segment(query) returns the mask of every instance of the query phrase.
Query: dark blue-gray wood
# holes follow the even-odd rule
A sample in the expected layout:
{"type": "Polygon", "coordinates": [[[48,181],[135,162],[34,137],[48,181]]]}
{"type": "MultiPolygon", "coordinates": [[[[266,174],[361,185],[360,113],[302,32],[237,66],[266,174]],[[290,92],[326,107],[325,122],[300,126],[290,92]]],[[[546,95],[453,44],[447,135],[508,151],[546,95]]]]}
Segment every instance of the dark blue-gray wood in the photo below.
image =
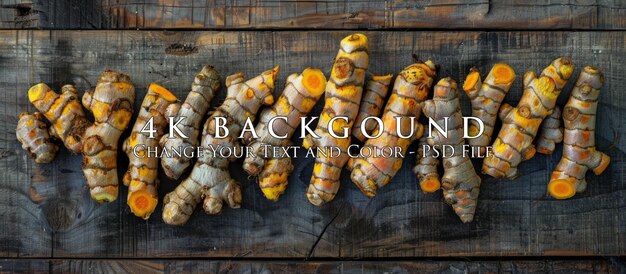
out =
{"type": "MultiPolygon", "coordinates": [[[[166,226],[161,219],[161,204],[148,222],[134,217],[126,205],[126,188],[121,186],[120,198],[115,203],[98,205],[90,199],[80,167],[81,158],[63,150],[51,164],[36,165],[21,148],[15,137],[15,127],[20,111],[34,111],[27,98],[27,88],[38,82],[45,82],[57,89],[64,83],[76,83],[81,91],[94,84],[102,70],[109,68],[128,73],[136,86],[138,108],[149,82],[157,82],[170,89],[181,99],[187,95],[194,75],[206,64],[214,65],[223,76],[242,71],[250,77],[277,64],[281,66],[276,94],[281,92],[287,75],[313,65],[328,73],[340,41],[349,31],[249,32],[86,31],[0,30],[0,164],[0,257],[149,258],[182,257],[370,258],[379,257],[464,256],[626,255],[626,175],[625,171],[626,67],[626,33],[619,32],[366,32],[371,40],[370,74],[396,73],[413,61],[412,54],[431,59],[441,65],[440,76],[451,76],[461,82],[472,65],[486,72],[496,62],[508,62],[519,75],[505,101],[516,104],[521,94],[521,77],[525,70],[541,71],[552,59],[561,56],[572,56],[578,72],[584,65],[596,65],[604,71],[606,83],[600,97],[597,132],[598,148],[612,156],[612,163],[602,176],[587,175],[589,186],[586,192],[563,202],[546,196],[546,183],[561,154],[560,146],[552,156],[539,155],[520,166],[522,176],[514,181],[499,181],[484,177],[475,222],[463,225],[438,193],[426,195],[421,192],[410,169],[415,159],[409,155],[398,175],[372,199],[367,198],[350,182],[346,172],[339,194],[330,205],[320,208],[310,205],[304,194],[311,173],[313,159],[298,158],[285,195],[276,203],[265,200],[256,184],[243,175],[240,160],[231,165],[232,174],[242,182],[244,202],[241,209],[226,209],[219,217],[197,212],[185,227],[166,226]]],[[[161,176],[161,197],[177,184],[161,176]]],[[[125,155],[120,152],[119,171],[121,176],[127,166],[125,155]]],[[[558,101],[564,105],[571,87],[570,82],[558,101]]],[[[223,90],[211,105],[219,105],[225,96],[223,90]]],[[[462,101],[465,113],[469,115],[469,101],[464,97],[462,101]]],[[[318,115],[319,104],[312,115],[318,115]]]]}
{"type": "Polygon", "coordinates": [[[223,0],[143,0],[77,0],[59,1],[37,0],[3,0],[0,6],[0,28],[83,29],[277,29],[307,29],[312,28],[335,29],[406,29],[410,28],[429,29],[532,29],[536,30],[549,29],[626,30],[626,2],[613,0],[597,0],[581,1],[577,0],[529,1],[450,0],[446,1],[390,1],[368,0],[357,1],[335,0],[328,1],[246,0],[227,1],[223,0]]]}
{"type": "Polygon", "coordinates": [[[16,273],[312,273],[336,273],[340,274],[355,273],[489,273],[612,273],[625,270],[621,260],[614,258],[594,259],[573,260],[563,259],[552,261],[538,260],[484,261],[477,260],[453,261],[448,260],[434,261],[427,260],[408,262],[379,262],[345,261],[341,262],[325,261],[304,262],[296,261],[273,261],[269,262],[238,260],[133,260],[93,260],[83,259],[61,260],[32,260],[26,259],[6,261],[0,261],[0,271],[16,273]]]}

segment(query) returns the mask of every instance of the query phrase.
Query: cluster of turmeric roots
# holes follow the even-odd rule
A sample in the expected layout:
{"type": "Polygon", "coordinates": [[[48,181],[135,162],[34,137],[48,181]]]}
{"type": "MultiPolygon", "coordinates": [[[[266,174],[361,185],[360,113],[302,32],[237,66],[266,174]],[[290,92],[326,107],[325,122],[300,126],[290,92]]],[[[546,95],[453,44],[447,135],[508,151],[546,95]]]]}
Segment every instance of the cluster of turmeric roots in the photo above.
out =
{"type": "MultiPolygon", "coordinates": [[[[342,40],[328,81],[320,69],[307,68],[300,74],[289,75],[282,94],[275,101],[272,95],[279,68],[275,67],[247,80],[242,73],[225,78],[227,97],[201,126],[212,99],[221,87],[221,77],[213,67],[206,66],[195,76],[188,96],[182,103],[166,88],[154,83],[149,86],[131,133],[121,147],[131,161],[122,181],[129,189],[126,203],[137,217],[149,218],[158,204],[158,162],[167,176],[176,181],[192,164],[192,159],[183,155],[170,155],[159,159],[133,149],[138,146],[191,148],[213,146],[236,148],[243,144],[252,148],[256,156],[245,158],[243,169],[250,175],[256,177],[263,195],[274,202],[285,192],[293,165],[288,154],[266,156],[260,151],[272,147],[287,147],[296,129],[324,93],[326,97],[317,127],[302,141],[305,148],[338,148],[342,153],[337,157],[319,154],[316,158],[306,196],[313,205],[324,205],[334,198],[340,185],[340,174],[345,165],[351,172],[351,179],[367,197],[373,197],[379,188],[389,183],[402,165],[402,157],[349,157],[347,151],[351,143],[350,134],[364,143],[363,148],[397,147],[404,155],[413,141],[420,140],[414,171],[423,192],[443,191],[443,196],[463,222],[471,222],[474,216],[481,183],[470,158],[460,155],[467,140],[472,147],[484,152],[491,142],[498,116],[503,125],[493,144],[493,156],[484,160],[482,172],[497,178],[516,178],[520,162],[532,158],[535,153],[553,153],[556,143],[564,141],[563,158],[556,168],[548,185],[548,192],[557,199],[569,198],[586,188],[585,173],[590,168],[598,175],[605,170],[610,160],[608,156],[595,150],[594,131],[598,94],[603,82],[602,72],[594,67],[584,67],[563,111],[556,107],[556,99],[575,69],[568,58],[556,58],[539,76],[529,71],[523,77],[524,92],[517,108],[501,103],[517,76],[511,67],[501,63],[495,65],[483,81],[477,69],[471,69],[462,87],[472,103],[472,115],[484,122],[469,121],[469,138],[463,134],[463,120],[457,83],[451,78],[440,79],[434,86],[433,96],[428,96],[436,78],[436,65],[431,61],[419,61],[404,68],[392,82],[393,75],[372,76],[365,82],[369,59],[369,40],[364,34],[352,34],[342,40]],[[439,177],[439,159],[422,145],[454,147],[456,152],[442,159],[444,175],[439,177]],[[429,125],[441,129],[428,135],[418,120],[422,113],[430,120],[429,125]],[[222,118],[228,134],[225,138],[218,135],[215,118],[222,118]],[[254,131],[245,131],[263,105],[270,106],[261,111],[254,131]],[[348,138],[337,138],[337,132],[344,132],[348,138]],[[566,129],[561,129],[561,115],[566,129]]],[[[37,84],[28,91],[28,98],[39,112],[20,114],[16,135],[18,139],[37,163],[50,162],[58,150],[57,138],[72,152],[83,156],[83,170],[93,199],[99,202],[112,202],[118,197],[117,156],[118,140],[130,123],[135,97],[134,87],[128,75],[107,70],[100,77],[95,88],[84,93],[82,105],[93,113],[93,123],[86,118],[75,86],[65,85],[60,95],[44,84],[37,84]]],[[[241,185],[230,177],[228,166],[236,157],[225,158],[206,151],[196,159],[188,176],[164,198],[163,219],[167,224],[184,225],[200,202],[207,214],[220,214],[225,203],[232,208],[241,207],[241,185]]]]}

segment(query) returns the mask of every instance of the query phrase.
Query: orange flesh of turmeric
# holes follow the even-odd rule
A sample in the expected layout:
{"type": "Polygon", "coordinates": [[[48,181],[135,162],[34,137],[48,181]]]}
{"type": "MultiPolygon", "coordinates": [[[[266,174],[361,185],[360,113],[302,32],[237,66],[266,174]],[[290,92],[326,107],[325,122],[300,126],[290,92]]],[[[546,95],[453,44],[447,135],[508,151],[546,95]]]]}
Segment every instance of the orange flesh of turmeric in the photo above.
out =
{"type": "Polygon", "coordinates": [[[440,189],[440,184],[439,180],[432,178],[430,179],[428,179],[421,184],[420,186],[422,190],[423,191],[429,193],[435,192],[436,191],[440,189]]]}

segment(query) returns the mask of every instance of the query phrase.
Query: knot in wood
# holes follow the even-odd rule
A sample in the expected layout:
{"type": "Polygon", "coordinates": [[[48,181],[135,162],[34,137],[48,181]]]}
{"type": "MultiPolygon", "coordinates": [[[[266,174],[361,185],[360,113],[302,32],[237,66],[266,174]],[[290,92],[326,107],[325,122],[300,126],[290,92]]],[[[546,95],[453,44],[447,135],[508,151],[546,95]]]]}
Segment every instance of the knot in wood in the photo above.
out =
{"type": "Polygon", "coordinates": [[[77,219],[80,219],[81,214],[78,205],[75,201],[68,199],[54,199],[48,203],[44,204],[42,210],[45,214],[46,220],[53,231],[65,231],[69,228],[74,224],[75,224],[77,219]]]}
{"type": "Polygon", "coordinates": [[[167,54],[181,56],[189,55],[198,52],[198,48],[193,44],[188,44],[174,43],[169,46],[165,49],[165,53],[167,54]]]}

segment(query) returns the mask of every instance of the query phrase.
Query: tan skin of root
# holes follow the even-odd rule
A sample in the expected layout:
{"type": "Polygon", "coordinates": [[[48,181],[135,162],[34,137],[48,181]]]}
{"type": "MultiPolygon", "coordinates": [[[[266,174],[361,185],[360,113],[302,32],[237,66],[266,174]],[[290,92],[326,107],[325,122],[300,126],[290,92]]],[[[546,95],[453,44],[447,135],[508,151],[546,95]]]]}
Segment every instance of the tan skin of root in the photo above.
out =
{"type": "Polygon", "coordinates": [[[588,170],[592,170],[597,176],[605,171],[610,162],[610,157],[604,153],[596,150],[595,141],[596,114],[598,105],[598,99],[604,80],[603,74],[598,68],[587,66],[582,70],[563,111],[564,127],[564,142],[562,158],[552,174],[548,187],[548,194],[557,199],[565,199],[573,197],[578,192],[583,192],[586,188],[587,184],[585,177],[588,170]]]}
{"type": "Polygon", "coordinates": [[[99,202],[111,202],[117,199],[118,193],[117,160],[117,148],[119,137],[128,126],[133,113],[132,105],[135,99],[134,87],[127,75],[106,69],[101,75],[94,90],[86,92],[82,99],[83,106],[92,112],[95,120],[93,124],[85,119],[83,110],[78,102],[76,89],[71,85],[63,86],[61,96],[53,91],[46,85],[42,83],[31,87],[28,92],[29,100],[52,124],[51,131],[52,135],[61,139],[69,150],[76,153],[82,153],[83,157],[82,168],[93,199],[99,202]]]}
{"type": "Polygon", "coordinates": [[[16,136],[18,140],[22,145],[22,148],[28,151],[29,157],[33,158],[36,163],[40,164],[52,162],[59,148],[57,144],[54,143],[54,138],[50,136],[48,128],[43,119],[44,119],[43,115],[38,112],[32,114],[25,112],[20,114],[16,129],[16,136]]]}
{"type": "Polygon", "coordinates": [[[288,77],[283,93],[273,106],[262,111],[255,131],[259,137],[255,140],[249,134],[244,137],[244,143],[253,149],[255,157],[247,157],[244,162],[243,168],[250,176],[256,176],[262,192],[268,200],[277,201],[284,192],[288,184],[288,177],[294,168],[288,155],[274,155],[271,147],[283,146],[288,145],[293,134],[301,122],[300,118],[306,116],[314,106],[325,90],[326,84],[326,79],[321,69],[307,68],[299,75],[294,73],[288,77]],[[274,121],[272,128],[275,136],[283,136],[286,138],[276,138],[270,134],[269,120],[276,117],[285,117],[274,121]]]}
{"type": "Polygon", "coordinates": [[[312,176],[306,194],[309,201],[316,206],[322,206],[333,199],[339,188],[339,179],[342,168],[348,161],[347,149],[350,144],[351,127],[358,113],[366,71],[369,63],[368,49],[369,45],[368,38],[362,34],[352,34],[341,40],[339,53],[338,51],[325,92],[325,104],[320,116],[317,127],[314,131],[320,138],[309,135],[303,140],[303,147],[309,149],[335,147],[342,151],[338,158],[325,157],[321,154],[316,157],[312,176]],[[339,116],[344,117],[348,120],[335,119],[333,126],[334,133],[342,134],[345,128],[347,132],[347,138],[335,138],[329,132],[328,126],[331,119],[339,116]]]}
{"type": "Polygon", "coordinates": [[[554,60],[542,73],[538,78],[533,72],[527,72],[523,78],[524,92],[516,108],[504,103],[498,112],[503,124],[498,136],[492,145],[493,149],[492,157],[485,158],[483,163],[482,172],[496,178],[502,178],[513,179],[519,176],[517,167],[520,163],[533,157],[536,151],[533,143],[542,121],[552,113],[556,105],[556,99],[572,74],[574,69],[572,61],[568,58],[562,57],[554,60]]]}
{"type": "Polygon", "coordinates": [[[552,154],[555,149],[556,144],[562,142],[563,138],[563,128],[561,124],[561,110],[557,105],[551,115],[544,120],[541,125],[541,129],[537,138],[536,146],[537,148],[537,152],[543,154],[552,154]]]}
{"type": "MultiPolygon", "coordinates": [[[[366,141],[366,137],[361,130],[361,123],[368,117],[379,117],[382,111],[384,102],[389,90],[389,86],[394,75],[390,75],[378,76],[374,76],[365,84],[365,90],[360,103],[359,113],[353,125],[352,132],[353,136],[362,142],[366,141]]],[[[376,127],[376,122],[370,119],[366,121],[365,129],[368,134],[371,134],[376,127]]]]}
{"type": "Polygon", "coordinates": [[[145,150],[137,150],[137,156],[134,152],[134,148],[140,145],[153,148],[159,148],[159,140],[164,134],[167,129],[168,123],[167,117],[174,116],[178,111],[180,105],[176,97],[167,89],[157,84],[152,83],[148,88],[147,93],[143,100],[138,117],[132,129],[132,134],[123,142],[123,148],[129,159],[129,168],[123,178],[124,184],[129,187],[127,199],[127,203],[133,213],[138,217],[148,219],[158,204],[158,194],[157,190],[159,183],[157,176],[159,159],[155,157],[146,157],[145,150]],[[148,130],[155,130],[154,135],[150,139],[150,135],[147,131],[141,132],[151,118],[153,127],[148,130]]]}
{"type": "Polygon", "coordinates": [[[59,138],[70,151],[74,153],[82,153],[83,147],[82,139],[85,131],[92,123],[86,119],[83,109],[80,103],[76,88],[72,85],[63,85],[61,94],[57,93],[44,83],[40,83],[31,87],[28,92],[29,101],[51,122],[50,134],[55,137],[59,138]]]}
{"type": "MultiPolygon", "coordinates": [[[[456,82],[448,77],[440,80],[434,89],[434,96],[432,100],[425,101],[423,111],[426,116],[432,118],[440,127],[445,129],[444,124],[444,119],[448,116],[448,121],[447,136],[434,129],[432,131],[432,138],[427,138],[428,145],[452,145],[454,148],[454,154],[448,157],[442,159],[444,169],[444,173],[441,181],[441,185],[445,201],[450,204],[463,223],[468,223],[473,220],[480,188],[481,180],[475,170],[469,157],[464,157],[462,147],[465,143],[463,136],[463,124],[458,91],[456,82]]],[[[424,186],[429,189],[434,186],[424,186]]]]}
{"type": "MultiPolygon", "coordinates": [[[[471,69],[464,83],[463,88],[468,97],[470,98],[472,107],[472,116],[479,118],[483,123],[485,131],[476,138],[468,139],[468,143],[472,146],[477,147],[484,153],[485,147],[490,144],[499,108],[503,100],[513,83],[516,77],[514,70],[509,65],[502,63],[496,63],[493,67],[485,79],[481,82],[480,72],[475,68],[471,69]]],[[[479,126],[478,122],[474,120],[469,120],[469,134],[472,136],[477,136],[479,132],[479,126]]]]}
{"type": "MultiPolygon", "coordinates": [[[[215,69],[211,66],[204,66],[202,70],[196,75],[191,85],[191,90],[183,103],[174,117],[174,122],[178,121],[180,117],[185,117],[176,127],[188,138],[184,138],[174,131],[174,138],[171,139],[166,135],[161,138],[160,143],[162,147],[167,149],[172,148],[179,150],[191,150],[197,146],[200,139],[199,134],[203,118],[209,110],[211,100],[219,90],[221,77],[215,69]]],[[[161,165],[167,177],[171,179],[176,180],[188,169],[192,160],[183,156],[173,155],[170,157],[165,157],[161,158],[161,165]]]]}
{"type": "Polygon", "coordinates": [[[437,157],[435,157],[433,149],[424,149],[424,146],[428,146],[427,139],[424,134],[418,141],[418,146],[415,166],[413,167],[413,171],[417,178],[419,185],[423,192],[427,193],[431,193],[436,191],[440,189],[441,185],[437,168],[439,161],[437,157]]]}
{"type": "MultiPolygon", "coordinates": [[[[422,111],[421,104],[427,99],[436,71],[435,65],[431,60],[426,62],[413,64],[403,69],[395,80],[393,90],[384,110],[382,118],[383,124],[383,131],[379,137],[366,140],[364,148],[371,148],[372,151],[381,149],[385,147],[399,147],[403,155],[406,154],[408,146],[423,134],[423,126],[417,122],[422,111]],[[400,117],[399,126],[396,117],[400,117]]],[[[358,157],[350,159],[348,167],[351,171],[351,181],[368,197],[374,197],[378,189],[386,185],[402,166],[403,158],[399,157],[358,157]]],[[[379,133],[376,129],[373,136],[379,133]]]]}
{"type": "Polygon", "coordinates": [[[134,87],[129,76],[115,71],[106,70],[100,77],[93,91],[85,93],[82,99],[83,106],[92,112],[95,120],[92,126],[86,129],[83,140],[83,171],[90,189],[91,197],[98,202],[111,202],[117,199],[118,193],[117,152],[118,140],[125,129],[129,126],[132,116],[135,97],[134,87]]]}
{"type": "MultiPolygon", "coordinates": [[[[232,179],[228,170],[229,163],[235,160],[235,156],[224,158],[220,155],[212,155],[212,150],[208,149],[198,159],[190,174],[174,191],[167,194],[164,199],[163,219],[165,223],[172,225],[181,225],[186,223],[197,205],[202,199],[204,211],[208,214],[220,214],[224,201],[232,208],[239,208],[241,204],[241,191],[239,183],[232,179]]],[[[202,147],[228,148],[233,149],[239,147],[238,138],[248,117],[253,121],[257,112],[262,105],[272,105],[274,101],[272,95],[275,81],[279,68],[277,67],[244,82],[243,74],[230,75],[226,80],[228,90],[226,98],[221,106],[217,108],[205,123],[202,135],[202,147]],[[216,117],[225,117],[227,121],[226,126],[230,133],[224,138],[216,138],[216,117]]]]}

